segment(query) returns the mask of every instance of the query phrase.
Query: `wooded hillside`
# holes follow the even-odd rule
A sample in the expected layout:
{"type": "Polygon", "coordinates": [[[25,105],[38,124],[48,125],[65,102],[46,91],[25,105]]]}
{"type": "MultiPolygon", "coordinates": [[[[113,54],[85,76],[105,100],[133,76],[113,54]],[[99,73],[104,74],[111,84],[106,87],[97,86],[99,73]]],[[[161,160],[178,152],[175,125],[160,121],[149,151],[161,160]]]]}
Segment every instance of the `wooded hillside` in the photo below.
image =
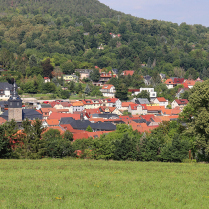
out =
{"type": "Polygon", "coordinates": [[[186,23],[178,24],[169,22],[154,20],[147,20],[130,16],[113,10],[96,0],[57,0],[29,1],[21,0],[17,1],[7,0],[0,0],[0,62],[4,67],[12,70],[21,72],[22,75],[27,75],[28,67],[33,67],[28,63],[32,55],[36,56],[38,64],[42,60],[47,57],[53,58],[54,65],[60,67],[64,73],[72,73],[75,68],[92,68],[96,66],[109,69],[118,67],[119,71],[132,69],[137,70],[143,75],[157,73],[164,73],[169,76],[177,76],[174,69],[181,67],[184,69],[185,78],[190,77],[196,79],[199,75],[203,80],[209,77],[209,42],[209,28],[199,25],[187,25],[186,23]],[[142,63],[146,64],[146,67],[141,68],[142,63]]]}

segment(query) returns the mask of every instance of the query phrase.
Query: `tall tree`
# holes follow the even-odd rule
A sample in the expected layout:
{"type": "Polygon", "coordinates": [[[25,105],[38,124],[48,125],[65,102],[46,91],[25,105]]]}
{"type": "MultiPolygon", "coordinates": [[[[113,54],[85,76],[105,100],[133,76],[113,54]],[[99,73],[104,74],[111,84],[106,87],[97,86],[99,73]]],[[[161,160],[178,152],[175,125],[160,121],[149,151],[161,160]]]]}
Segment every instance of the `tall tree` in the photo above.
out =
{"type": "Polygon", "coordinates": [[[50,63],[50,59],[48,58],[41,63],[43,69],[43,73],[44,77],[47,77],[52,78],[52,75],[53,67],[50,63]]]}

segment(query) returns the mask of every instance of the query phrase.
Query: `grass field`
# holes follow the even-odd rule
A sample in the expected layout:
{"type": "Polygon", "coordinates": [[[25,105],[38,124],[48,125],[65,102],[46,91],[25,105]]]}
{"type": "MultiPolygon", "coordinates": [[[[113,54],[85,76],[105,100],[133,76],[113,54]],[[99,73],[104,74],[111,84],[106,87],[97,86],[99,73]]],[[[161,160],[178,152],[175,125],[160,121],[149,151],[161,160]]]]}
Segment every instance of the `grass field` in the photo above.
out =
{"type": "Polygon", "coordinates": [[[67,159],[63,160],[45,159],[43,160],[0,160],[0,208],[74,208],[72,209],[88,208],[92,209],[96,208],[100,209],[123,208],[131,209],[142,208],[150,209],[155,208],[170,209],[179,208],[209,208],[209,164],[180,164],[168,163],[146,162],[128,162],[104,161],[82,160],[75,160],[67,159]]]}

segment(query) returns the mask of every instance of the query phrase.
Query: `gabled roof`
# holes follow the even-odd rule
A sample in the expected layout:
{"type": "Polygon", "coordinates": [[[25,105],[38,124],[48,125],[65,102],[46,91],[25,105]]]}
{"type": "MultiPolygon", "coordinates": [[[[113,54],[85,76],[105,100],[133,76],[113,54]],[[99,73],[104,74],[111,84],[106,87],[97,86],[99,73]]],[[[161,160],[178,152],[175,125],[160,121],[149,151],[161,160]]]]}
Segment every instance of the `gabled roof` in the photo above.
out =
{"type": "Polygon", "coordinates": [[[167,100],[163,97],[157,97],[156,99],[160,102],[167,102],[167,100]]]}
{"type": "Polygon", "coordinates": [[[189,102],[188,101],[187,99],[177,99],[174,101],[176,101],[178,105],[185,105],[189,102]]]}
{"type": "Polygon", "coordinates": [[[58,126],[59,124],[59,120],[57,119],[47,119],[46,121],[49,126],[58,126]]]}
{"type": "Polygon", "coordinates": [[[131,77],[134,73],[134,70],[125,70],[125,72],[124,70],[122,74],[125,75],[131,75],[131,77]]]}
{"type": "Polygon", "coordinates": [[[137,98],[136,100],[135,98],[135,103],[138,104],[150,104],[149,100],[146,98],[137,98]]]}
{"type": "Polygon", "coordinates": [[[129,105],[134,104],[136,103],[130,102],[122,102],[122,107],[129,107],[129,105]]]}
{"type": "Polygon", "coordinates": [[[110,84],[104,84],[102,88],[103,89],[110,89],[115,86],[112,85],[110,84]]]}
{"type": "Polygon", "coordinates": [[[189,86],[194,86],[196,82],[195,80],[186,80],[185,83],[189,86]]]}
{"type": "Polygon", "coordinates": [[[93,105],[93,103],[91,99],[86,99],[81,101],[84,103],[82,104],[87,105],[93,105]]]}
{"type": "Polygon", "coordinates": [[[72,106],[76,107],[74,106],[83,106],[85,105],[81,102],[73,102],[72,105],[72,106]]]}
{"type": "Polygon", "coordinates": [[[108,98],[107,101],[107,103],[114,103],[119,99],[115,98],[108,98]]]}
{"type": "Polygon", "coordinates": [[[139,104],[131,104],[128,106],[132,109],[130,110],[137,110],[137,106],[138,108],[139,104]]]}
{"type": "Polygon", "coordinates": [[[168,84],[171,85],[175,84],[172,79],[167,79],[164,83],[168,85],[168,84]]]}
{"type": "Polygon", "coordinates": [[[85,109],[83,112],[87,113],[88,115],[95,114],[100,114],[101,113],[99,109],[99,108],[95,109],[85,109]]]}
{"type": "Polygon", "coordinates": [[[61,105],[64,107],[71,107],[73,105],[69,102],[61,102],[61,105]]]}
{"type": "Polygon", "coordinates": [[[80,118],[80,114],[74,114],[64,113],[60,113],[52,112],[50,116],[49,115],[48,119],[58,119],[59,120],[63,117],[71,117],[75,119],[75,120],[79,120],[80,118]]]}
{"type": "Polygon", "coordinates": [[[174,78],[174,83],[177,84],[182,84],[184,82],[184,78],[174,78]]]}

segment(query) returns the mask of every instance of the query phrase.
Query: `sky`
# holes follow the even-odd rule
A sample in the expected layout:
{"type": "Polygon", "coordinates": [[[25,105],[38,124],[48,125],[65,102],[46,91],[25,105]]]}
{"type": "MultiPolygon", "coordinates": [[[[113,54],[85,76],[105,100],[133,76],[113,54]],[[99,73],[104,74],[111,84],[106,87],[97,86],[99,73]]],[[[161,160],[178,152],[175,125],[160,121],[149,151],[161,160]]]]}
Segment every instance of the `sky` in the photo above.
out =
{"type": "Polygon", "coordinates": [[[119,11],[138,17],[151,20],[152,19],[162,20],[180,24],[183,22],[193,25],[194,24],[200,24],[209,27],[209,14],[208,10],[209,6],[209,0],[98,0],[113,9],[119,11]]]}

